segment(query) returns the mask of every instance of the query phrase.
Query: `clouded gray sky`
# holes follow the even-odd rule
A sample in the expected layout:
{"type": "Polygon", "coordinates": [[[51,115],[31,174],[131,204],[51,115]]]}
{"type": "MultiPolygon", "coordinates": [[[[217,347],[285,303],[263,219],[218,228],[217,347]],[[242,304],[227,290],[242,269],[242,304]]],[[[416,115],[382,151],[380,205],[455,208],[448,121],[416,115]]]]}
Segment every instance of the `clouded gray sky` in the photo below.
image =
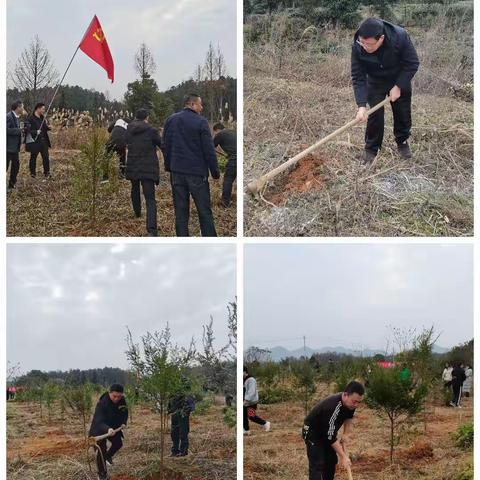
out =
{"type": "Polygon", "coordinates": [[[18,57],[36,33],[49,49],[58,71],[62,74],[94,15],[98,16],[108,42],[115,64],[115,83],[111,83],[106,76],[106,72],[79,50],[64,83],[98,90],[102,92],[109,91],[112,97],[119,99],[126,91],[127,83],[135,80],[137,74],[134,70],[134,56],[141,43],[145,42],[152,52],[157,64],[157,70],[154,77],[162,91],[191,77],[198,63],[203,63],[210,41],[215,47],[219,44],[224,54],[229,75],[236,77],[236,2],[231,0],[137,0],[133,1],[119,0],[86,0],[78,1],[50,0],[46,3],[35,0],[7,1],[7,60],[9,68],[13,68],[18,57]]]}
{"type": "Polygon", "coordinates": [[[72,368],[91,368],[109,366],[128,367],[125,357],[127,324],[136,339],[148,331],[161,330],[169,321],[175,342],[181,345],[188,344],[193,334],[200,346],[203,325],[213,315],[215,332],[219,345],[227,342],[226,313],[227,303],[235,299],[235,247],[228,245],[185,245],[181,246],[159,245],[87,245],[83,244],[55,245],[24,244],[8,246],[7,280],[7,359],[15,365],[18,361],[23,372],[33,369],[52,370],[66,370],[72,368]]]}
{"type": "Polygon", "coordinates": [[[391,333],[388,325],[404,328],[413,327],[418,330],[434,325],[436,332],[441,334],[437,345],[448,348],[473,338],[473,265],[472,248],[466,245],[323,245],[246,245],[245,258],[245,347],[253,345],[269,348],[280,346],[290,349],[302,347],[304,334],[307,338],[307,345],[312,348],[343,346],[349,348],[385,348],[386,339],[391,333]]]}

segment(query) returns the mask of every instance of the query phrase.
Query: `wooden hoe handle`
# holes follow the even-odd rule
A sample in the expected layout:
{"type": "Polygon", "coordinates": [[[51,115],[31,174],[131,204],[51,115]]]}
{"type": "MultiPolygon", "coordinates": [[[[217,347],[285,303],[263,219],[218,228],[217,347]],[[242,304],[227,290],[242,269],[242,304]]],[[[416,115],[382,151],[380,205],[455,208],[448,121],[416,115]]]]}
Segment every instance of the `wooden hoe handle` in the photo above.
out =
{"type": "MultiPolygon", "coordinates": [[[[354,119],[343,126],[336,130],[301,152],[286,161],[267,173],[249,183],[247,187],[251,194],[257,197],[266,184],[276,176],[295,164],[300,160],[315,150],[320,146],[328,142],[353,126],[359,123],[360,119],[354,119]]],[[[387,96],[384,100],[368,110],[366,113],[367,117],[387,104],[391,99],[387,96]]]]}

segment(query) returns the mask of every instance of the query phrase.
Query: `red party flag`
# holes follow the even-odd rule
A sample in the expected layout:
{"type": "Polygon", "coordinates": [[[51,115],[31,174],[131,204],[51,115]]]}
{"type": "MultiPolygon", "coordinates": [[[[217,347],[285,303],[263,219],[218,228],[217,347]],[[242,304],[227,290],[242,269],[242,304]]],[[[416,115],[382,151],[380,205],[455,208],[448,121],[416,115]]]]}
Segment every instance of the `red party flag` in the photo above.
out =
{"type": "Polygon", "coordinates": [[[79,46],[80,49],[93,60],[107,71],[107,75],[113,84],[114,78],[114,64],[109,47],[97,16],[95,15],[89,27],[86,32],[84,37],[79,46]]]}

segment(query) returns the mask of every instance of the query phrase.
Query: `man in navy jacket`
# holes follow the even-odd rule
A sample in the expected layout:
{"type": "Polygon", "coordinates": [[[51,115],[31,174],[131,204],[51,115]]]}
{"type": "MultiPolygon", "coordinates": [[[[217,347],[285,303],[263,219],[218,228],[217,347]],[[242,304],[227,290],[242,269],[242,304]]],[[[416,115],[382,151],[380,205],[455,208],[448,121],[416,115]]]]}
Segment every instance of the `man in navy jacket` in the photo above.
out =
{"type": "Polygon", "coordinates": [[[11,191],[15,186],[19,169],[19,155],[22,138],[22,131],[19,119],[23,112],[23,103],[20,101],[15,101],[11,107],[11,111],[6,115],[7,137],[7,163],[6,167],[7,173],[11,164],[10,177],[8,185],[8,190],[11,191]]]}
{"type": "MultiPolygon", "coordinates": [[[[411,99],[412,93],[411,82],[419,66],[419,60],[415,49],[406,30],[381,19],[369,18],[364,20],[355,34],[352,47],[351,62],[351,73],[353,88],[358,109],[357,118],[362,121],[366,121],[366,104],[372,107],[379,103],[389,94],[394,118],[394,134],[400,156],[407,159],[411,158],[412,154],[408,143],[411,129],[411,99]]],[[[384,130],[384,107],[368,117],[365,139],[365,150],[362,154],[361,159],[367,165],[373,161],[382,145],[384,130]]]]}
{"type": "Polygon", "coordinates": [[[180,112],[173,114],[166,120],[163,133],[163,152],[166,171],[171,172],[171,181],[176,223],[176,236],[189,236],[189,217],[190,195],[193,199],[197,208],[202,236],[216,237],[216,233],[212,211],[208,178],[210,173],[214,179],[218,179],[220,175],[217,158],[209,126],[207,120],[200,115],[203,108],[200,96],[193,94],[187,94],[184,99],[184,109],[180,112]]]}

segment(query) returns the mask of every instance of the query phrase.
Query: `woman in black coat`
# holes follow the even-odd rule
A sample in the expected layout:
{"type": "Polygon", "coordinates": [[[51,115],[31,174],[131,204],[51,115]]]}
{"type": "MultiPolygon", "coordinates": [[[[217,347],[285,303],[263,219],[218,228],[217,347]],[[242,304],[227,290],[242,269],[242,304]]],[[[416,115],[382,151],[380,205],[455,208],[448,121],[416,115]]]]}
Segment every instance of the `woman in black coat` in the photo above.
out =
{"type": "Polygon", "coordinates": [[[30,153],[29,169],[32,178],[36,178],[36,162],[38,154],[40,153],[42,157],[44,174],[47,179],[50,175],[49,148],[51,148],[51,144],[48,133],[50,129],[44,116],[45,114],[45,103],[37,103],[34,109],[34,113],[30,116],[26,125],[27,136],[26,151],[30,153]],[[28,142],[28,134],[30,134],[32,141],[28,142]]]}

